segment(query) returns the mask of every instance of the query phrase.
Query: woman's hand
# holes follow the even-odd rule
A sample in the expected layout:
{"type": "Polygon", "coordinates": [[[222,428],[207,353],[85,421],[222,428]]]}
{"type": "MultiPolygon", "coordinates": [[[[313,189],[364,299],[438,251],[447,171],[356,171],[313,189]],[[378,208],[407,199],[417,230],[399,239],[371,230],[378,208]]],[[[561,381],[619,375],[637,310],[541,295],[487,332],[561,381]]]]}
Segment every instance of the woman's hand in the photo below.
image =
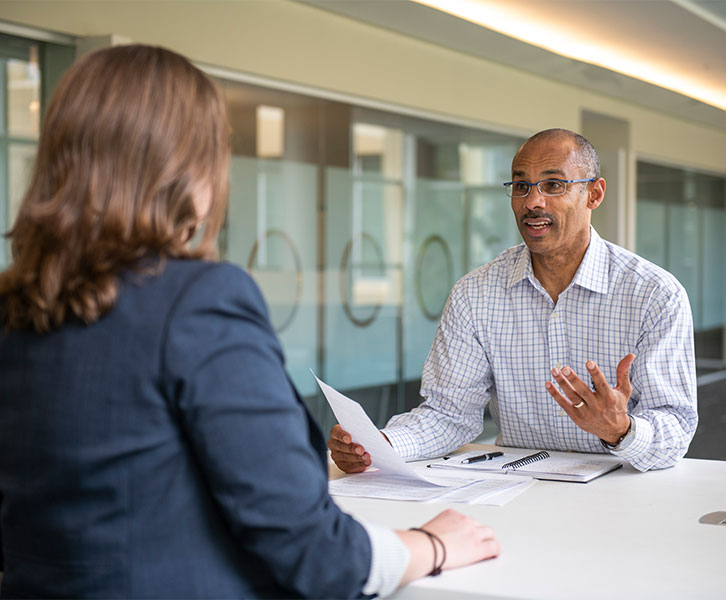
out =
{"type": "Polygon", "coordinates": [[[498,556],[501,550],[492,528],[452,509],[447,509],[426,523],[421,528],[431,533],[443,543],[445,551],[445,561],[440,564],[444,556],[440,544],[422,532],[413,530],[396,532],[409,549],[411,557],[408,567],[400,583],[402,585],[432,572],[434,568],[440,566],[444,570],[457,568],[498,556]],[[433,542],[437,545],[436,558],[438,564],[434,564],[434,553],[433,542]]]}

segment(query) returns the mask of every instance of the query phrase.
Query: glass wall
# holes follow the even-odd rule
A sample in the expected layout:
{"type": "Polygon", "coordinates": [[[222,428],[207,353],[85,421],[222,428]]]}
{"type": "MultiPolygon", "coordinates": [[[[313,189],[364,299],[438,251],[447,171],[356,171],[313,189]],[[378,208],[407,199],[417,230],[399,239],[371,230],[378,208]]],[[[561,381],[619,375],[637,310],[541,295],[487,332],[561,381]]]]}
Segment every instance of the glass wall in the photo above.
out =
{"type": "MultiPolygon", "coordinates": [[[[45,102],[58,78],[71,62],[74,54],[73,48],[0,34],[0,231],[5,232],[11,226],[21,201],[33,166],[40,129],[40,120],[45,102]]],[[[4,240],[0,245],[0,270],[9,263],[9,244],[4,240]]]]}
{"type": "Polygon", "coordinates": [[[221,80],[228,105],[233,134],[229,216],[220,246],[226,258],[247,268],[261,287],[269,305],[272,321],[284,346],[289,373],[324,430],[335,422],[316,386],[311,371],[362,403],[377,425],[383,425],[389,416],[419,403],[418,390],[422,368],[449,291],[458,278],[520,240],[502,184],[509,176],[511,158],[523,139],[373,110],[353,105],[221,80]]]}
{"type": "Polygon", "coordinates": [[[701,371],[724,366],[724,330],[726,324],[726,238],[723,233],[726,226],[726,178],[707,174],[642,162],[638,163],[637,234],[637,252],[675,275],[684,286],[688,294],[693,314],[695,334],[697,363],[701,371]]]}
{"type": "MultiPolygon", "coordinates": [[[[391,415],[417,405],[421,371],[448,293],[458,278],[520,240],[501,182],[509,178],[511,158],[523,139],[420,119],[242,83],[219,80],[229,111],[232,133],[229,212],[220,239],[221,256],[246,268],[259,284],[268,303],[271,319],[285,350],[288,372],[324,430],[335,422],[316,386],[311,371],[362,403],[375,422],[382,426],[391,415]]],[[[0,74],[4,92],[0,95],[0,228],[10,228],[32,168],[43,107],[55,81],[72,60],[72,49],[1,35],[0,40],[0,74]]],[[[10,261],[7,243],[0,248],[0,267],[10,261]]]]}

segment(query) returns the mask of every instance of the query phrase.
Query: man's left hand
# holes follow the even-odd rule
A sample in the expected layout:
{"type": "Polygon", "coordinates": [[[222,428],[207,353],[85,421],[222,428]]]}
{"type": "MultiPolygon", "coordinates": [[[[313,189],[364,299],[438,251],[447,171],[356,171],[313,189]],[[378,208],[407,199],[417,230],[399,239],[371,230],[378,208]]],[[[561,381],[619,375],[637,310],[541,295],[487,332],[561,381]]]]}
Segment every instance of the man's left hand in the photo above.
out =
{"type": "Polygon", "coordinates": [[[625,356],[617,366],[617,387],[611,387],[594,361],[588,361],[586,367],[595,386],[594,391],[570,368],[566,366],[561,369],[552,369],[552,376],[564,393],[564,395],[549,381],[545,383],[547,390],[567,414],[580,428],[597,436],[604,441],[613,445],[617,444],[630,428],[631,422],[627,412],[627,405],[632,392],[629,376],[629,369],[636,356],[632,353],[625,356]]]}

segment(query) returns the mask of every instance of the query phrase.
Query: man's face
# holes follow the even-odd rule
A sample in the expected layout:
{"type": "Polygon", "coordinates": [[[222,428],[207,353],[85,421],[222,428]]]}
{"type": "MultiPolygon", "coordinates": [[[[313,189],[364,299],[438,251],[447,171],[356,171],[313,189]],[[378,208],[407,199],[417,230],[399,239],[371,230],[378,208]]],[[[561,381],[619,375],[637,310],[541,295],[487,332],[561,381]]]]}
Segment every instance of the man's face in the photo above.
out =
{"type": "MultiPolygon", "coordinates": [[[[544,256],[551,256],[559,253],[563,257],[572,252],[576,253],[589,244],[590,210],[588,200],[592,183],[567,184],[566,194],[559,196],[543,196],[536,186],[532,186],[528,195],[523,198],[511,198],[511,204],[520,234],[532,253],[544,256]]],[[[588,177],[578,159],[573,142],[566,138],[556,138],[527,143],[514,157],[512,167],[512,180],[517,181],[535,182],[545,179],[560,179],[564,180],[581,179],[588,177]]]]}

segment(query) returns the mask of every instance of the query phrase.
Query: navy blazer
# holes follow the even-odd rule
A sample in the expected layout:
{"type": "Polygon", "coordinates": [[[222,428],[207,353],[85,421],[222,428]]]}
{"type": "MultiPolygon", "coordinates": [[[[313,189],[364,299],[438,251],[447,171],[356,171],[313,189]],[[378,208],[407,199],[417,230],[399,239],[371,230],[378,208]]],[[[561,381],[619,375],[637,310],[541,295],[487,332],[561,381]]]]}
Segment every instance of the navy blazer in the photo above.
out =
{"type": "Polygon", "coordinates": [[[195,261],[170,260],[159,275],[128,274],[122,277],[118,300],[111,312],[90,326],[72,322],[45,336],[30,332],[0,334],[0,530],[5,571],[1,591],[3,597],[148,598],[358,597],[370,571],[371,547],[364,528],[335,505],[328,494],[324,440],[285,373],[281,348],[270,324],[262,296],[250,277],[234,265],[195,261]]]}

